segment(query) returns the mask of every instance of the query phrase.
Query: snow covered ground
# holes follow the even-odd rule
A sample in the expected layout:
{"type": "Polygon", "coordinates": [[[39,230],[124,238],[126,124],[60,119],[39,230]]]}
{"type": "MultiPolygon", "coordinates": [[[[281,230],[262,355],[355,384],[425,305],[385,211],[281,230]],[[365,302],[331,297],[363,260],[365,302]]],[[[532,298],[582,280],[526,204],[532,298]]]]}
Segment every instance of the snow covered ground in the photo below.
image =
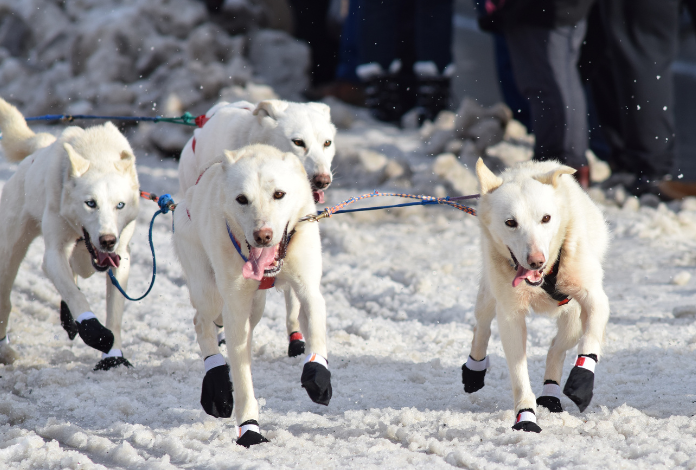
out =
{"type": "MultiPolygon", "coordinates": [[[[515,468],[696,468],[696,204],[688,200],[677,213],[664,206],[638,208],[634,201],[622,207],[603,205],[614,237],[606,263],[606,287],[612,310],[603,354],[597,369],[595,397],[584,414],[564,397],[565,412],[553,415],[541,409],[538,414],[542,434],[515,432],[509,377],[495,323],[489,352],[492,364],[484,389],[472,395],[464,394],[460,368],[469,350],[480,261],[477,219],[449,208],[425,207],[337,216],[321,222],[324,257],[323,289],[328,309],[329,356],[334,395],[328,408],[312,403],[300,385],[301,359],[286,357],[285,314],[281,294],[271,290],[265,315],[255,332],[253,374],[261,411],[261,429],[271,442],[247,450],[235,444],[233,420],[208,417],[199,404],[203,367],[192,323],[193,313],[180,267],[172,252],[170,215],[160,217],[154,227],[159,270],[154,290],[144,301],[127,304],[124,319],[124,352],[136,367],[93,373],[99,354],[77,339],[71,342],[59,324],[59,295],[41,271],[43,240],[33,243],[18,275],[12,297],[11,340],[22,356],[13,366],[0,366],[0,468],[228,469],[233,468],[401,468],[408,467],[492,469],[515,468]]],[[[427,180],[430,158],[412,153],[417,146],[414,134],[381,127],[358,127],[338,135],[339,154],[369,149],[409,161],[414,172],[427,180]]],[[[133,243],[133,262],[128,292],[139,295],[149,283],[151,264],[146,229],[156,205],[143,200],[133,243]]],[[[555,332],[554,323],[543,317],[530,317],[528,349],[530,374],[535,391],[540,393],[546,350],[555,332]]],[[[138,165],[142,188],[156,193],[177,191],[176,162],[139,154],[138,165]]],[[[375,188],[352,174],[347,163],[337,159],[337,185],[327,193],[330,204],[375,188]]],[[[104,318],[104,274],[79,283],[100,318],[104,318]]],[[[15,167],[0,159],[0,181],[6,182],[15,167]]],[[[571,351],[564,366],[566,376],[574,356],[571,351]]]]}

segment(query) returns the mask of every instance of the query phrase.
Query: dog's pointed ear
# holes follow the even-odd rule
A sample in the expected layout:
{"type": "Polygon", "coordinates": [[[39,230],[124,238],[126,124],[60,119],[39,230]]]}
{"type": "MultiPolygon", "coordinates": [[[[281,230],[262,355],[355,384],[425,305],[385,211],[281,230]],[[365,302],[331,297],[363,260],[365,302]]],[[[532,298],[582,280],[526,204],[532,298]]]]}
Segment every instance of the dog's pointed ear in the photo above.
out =
{"type": "Polygon", "coordinates": [[[266,100],[259,102],[253,112],[253,115],[255,115],[262,119],[267,116],[273,119],[273,120],[277,120],[278,118],[288,106],[287,102],[279,100],[266,100]]]}
{"type": "Polygon", "coordinates": [[[502,185],[503,181],[500,177],[496,176],[485,164],[481,158],[479,158],[476,164],[476,171],[480,186],[480,191],[482,195],[486,194],[491,192],[497,188],[502,185]]]}
{"type": "Polygon", "coordinates": [[[544,174],[533,177],[538,181],[544,184],[551,184],[554,188],[558,187],[559,177],[564,174],[573,174],[578,170],[565,165],[563,165],[558,168],[554,170],[544,174]]]}
{"type": "Polygon", "coordinates": [[[127,150],[123,150],[120,154],[120,161],[114,163],[115,168],[120,172],[125,173],[129,171],[134,169],[135,157],[131,151],[127,150]]]}
{"type": "Polygon", "coordinates": [[[224,154],[226,158],[229,163],[236,163],[241,157],[244,153],[244,149],[242,149],[234,151],[230,150],[224,150],[224,154]]]}
{"type": "Polygon", "coordinates": [[[323,103],[319,102],[310,102],[306,104],[316,111],[320,113],[329,121],[331,121],[331,110],[329,106],[323,103]]]}
{"type": "Polygon", "coordinates": [[[68,156],[70,164],[70,176],[77,178],[83,175],[89,169],[90,163],[89,161],[80,156],[70,144],[66,142],[63,146],[68,156]]]}

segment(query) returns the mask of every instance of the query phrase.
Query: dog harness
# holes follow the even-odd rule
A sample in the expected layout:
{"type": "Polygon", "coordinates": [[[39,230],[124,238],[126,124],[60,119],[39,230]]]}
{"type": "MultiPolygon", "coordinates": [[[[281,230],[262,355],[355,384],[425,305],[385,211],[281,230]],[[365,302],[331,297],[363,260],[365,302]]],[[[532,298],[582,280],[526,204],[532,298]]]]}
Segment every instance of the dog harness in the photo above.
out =
{"type": "Polygon", "coordinates": [[[544,276],[544,281],[540,287],[554,300],[558,302],[558,306],[566,305],[571,299],[568,295],[564,294],[556,289],[557,277],[562,253],[562,249],[561,249],[557,260],[552,269],[548,274],[544,276]]]}
{"type": "MultiPolygon", "coordinates": [[[[206,115],[201,115],[195,118],[195,123],[198,127],[199,128],[203,128],[203,126],[215,115],[213,114],[214,115],[209,117],[206,115]]],[[[196,146],[196,139],[195,134],[192,140],[192,149],[195,154],[196,146]]],[[[239,109],[245,109],[250,111],[254,110],[248,107],[239,107],[239,109]]]]}

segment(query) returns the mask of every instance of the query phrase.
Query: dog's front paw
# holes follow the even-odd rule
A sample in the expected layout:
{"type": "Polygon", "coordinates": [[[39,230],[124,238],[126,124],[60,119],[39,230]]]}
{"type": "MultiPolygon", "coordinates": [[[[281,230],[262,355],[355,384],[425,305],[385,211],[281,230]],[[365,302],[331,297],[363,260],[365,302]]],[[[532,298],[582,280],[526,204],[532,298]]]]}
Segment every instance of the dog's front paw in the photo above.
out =
{"type": "Polygon", "coordinates": [[[296,357],[305,353],[305,343],[303,335],[299,332],[294,332],[290,334],[289,338],[288,357],[296,357]]]}
{"type": "Polygon", "coordinates": [[[547,380],[544,384],[542,395],[536,399],[537,405],[545,407],[552,413],[559,413],[563,411],[560,399],[560,385],[552,380],[547,380]]]}
{"type": "Polygon", "coordinates": [[[484,359],[478,361],[469,356],[466,363],[462,367],[462,382],[464,385],[464,389],[466,393],[473,393],[484,387],[484,380],[487,369],[489,365],[489,359],[487,355],[484,359]]]}
{"type": "Polygon", "coordinates": [[[95,371],[106,371],[117,367],[123,365],[128,368],[133,366],[127,359],[123,357],[122,351],[119,349],[111,349],[108,353],[104,353],[102,358],[93,369],[95,371]]]}
{"type": "Polygon", "coordinates": [[[253,445],[269,442],[270,441],[260,434],[260,430],[257,421],[253,420],[246,420],[241,426],[237,427],[237,432],[238,438],[236,442],[240,445],[247,448],[253,445]]]}
{"type": "Polygon", "coordinates": [[[206,374],[203,380],[201,396],[201,404],[206,413],[217,418],[228,418],[232,415],[233,403],[232,384],[230,378],[230,369],[221,353],[206,357],[205,362],[206,374]]]}
{"type": "Polygon", "coordinates": [[[68,335],[70,340],[73,340],[79,332],[79,328],[72,315],[66,302],[61,300],[60,309],[60,319],[61,325],[68,335]]]}
{"type": "Polygon", "coordinates": [[[332,396],[331,378],[331,374],[328,368],[328,362],[320,355],[314,353],[308,355],[305,361],[301,378],[302,387],[305,388],[311,400],[316,403],[324,405],[328,405],[332,396]]]}
{"type": "Polygon", "coordinates": [[[540,433],[541,429],[536,423],[536,417],[534,411],[531,409],[523,409],[518,412],[515,424],[512,428],[514,430],[521,430],[525,432],[531,432],[540,433]]]}
{"type": "Polygon", "coordinates": [[[108,353],[112,349],[114,341],[113,333],[110,330],[103,326],[92,312],[85,312],[78,317],[76,321],[79,334],[82,339],[87,345],[103,352],[108,353]]]}
{"type": "Polygon", "coordinates": [[[19,355],[14,348],[11,347],[9,343],[9,337],[7,334],[4,338],[0,339],[0,364],[10,365],[14,363],[19,357],[19,355]]]}
{"type": "Polygon", "coordinates": [[[593,396],[594,378],[594,372],[597,361],[597,355],[593,354],[587,355],[579,355],[574,366],[569,375],[564,388],[563,393],[571,399],[578,407],[581,412],[585,410],[590,403],[593,396]]]}

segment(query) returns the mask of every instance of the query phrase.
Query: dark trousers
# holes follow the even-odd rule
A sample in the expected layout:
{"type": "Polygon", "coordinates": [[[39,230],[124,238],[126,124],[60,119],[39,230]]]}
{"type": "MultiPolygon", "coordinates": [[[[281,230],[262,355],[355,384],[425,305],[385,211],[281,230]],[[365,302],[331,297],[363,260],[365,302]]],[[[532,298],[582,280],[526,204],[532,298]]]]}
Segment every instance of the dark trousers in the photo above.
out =
{"type": "Polygon", "coordinates": [[[363,20],[359,27],[360,42],[359,55],[361,64],[375,62],[380,64],[384,70],[388,69],[393,60],[399,58],[405,66],[416,61],[433,61],[441,73],[452,61],[451,45],[452,41],[452,28],[453,0],[367,0],[361,3],[364,10],[362,16],[363,20]]]}
{"type": "Polygon", "coordinates": [[[675,129],[673,113],[673,75],[670,68],[676,57],[678,46],[680,0],[613,0],[601,2],[607,40],[607,51],[611,68],[611,76],[601,78],[609,81],[615,99],[612,106],[600,113],[602,126],[612,147],[612,163],[616,170],[630,172],[650,178],[661,177],[671,172],[675,156],[675,129]]]}
{"type": "Polygon", "coordinates": [[[588,144],[587,114],[585,97],[577,66],[581,46],[585,32],[585,20],[573,26],[556,27],[552,29],[525,25],[518,25],[506,28],[505,33],[516,83],[520,91],[530,104],[531,119],[536,139],[534,153],[534,160],[544,160],[557,159],[572,167],[577,168],[588,165],[585,154],[588,144]]]}

